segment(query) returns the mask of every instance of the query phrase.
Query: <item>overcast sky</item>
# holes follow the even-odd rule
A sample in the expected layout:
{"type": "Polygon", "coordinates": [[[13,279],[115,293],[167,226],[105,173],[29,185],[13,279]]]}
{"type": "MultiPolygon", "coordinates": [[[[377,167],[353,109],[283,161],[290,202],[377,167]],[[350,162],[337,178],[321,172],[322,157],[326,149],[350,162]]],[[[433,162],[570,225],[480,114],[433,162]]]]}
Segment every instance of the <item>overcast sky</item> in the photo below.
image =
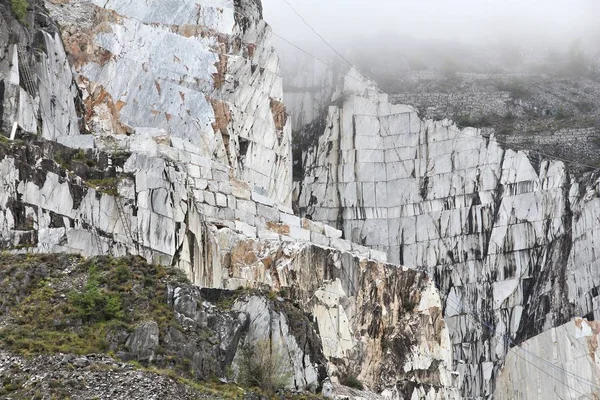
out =
{"type": "MultiPolygon", "coordinates": [[[[391,32],[410,35],[416,38],[437,39],[455,41],[484,43],[501,39],[519,40],[523,37],[543,37],[547,39],[569,41],[578,37],[585,41],[600,41],[598,26],[600,25],[600,0],[288,0],[320,34],[333,41],[347,40],[359,36],[370,36],[391,32]]],[[[295,42],[305,42],[313,36],[283,0],[263,0],[265,19],[277,33],[295,42]]]]}

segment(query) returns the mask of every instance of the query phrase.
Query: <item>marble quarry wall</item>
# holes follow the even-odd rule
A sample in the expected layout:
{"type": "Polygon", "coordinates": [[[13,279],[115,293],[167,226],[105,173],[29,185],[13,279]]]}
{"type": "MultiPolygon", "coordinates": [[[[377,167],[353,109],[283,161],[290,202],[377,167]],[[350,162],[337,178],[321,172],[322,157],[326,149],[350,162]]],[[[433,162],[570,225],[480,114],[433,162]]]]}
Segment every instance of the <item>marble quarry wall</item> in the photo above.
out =
{"type": "Polygon", "coordinates": [[[310,389],[324,372],[339,391],[349,392],[338,384],[342,377],[357,377],[366,385],[363,392],[352,392],[354,397],[399,399],[404,398],[459,399],[457,373],[451,369],[452,349],[437,287],[425,273],[387,263],[387,253],[342,238],[343,232],[319,221],[296,217],[291,208],[292,191],[291,124],[284,106],[279,60],[271,46],[270,29],[262,19],[260,2],[220,0],[176,3],[114,2],[102,3],[73,0],[35,4],[39,14],[28,13],[29,26],[27,30],[8,13],[0,12],[0,66],[2,131],[0,138],[0,250],[12,253],[74,253],[84,255],[138,255],[149,261],[182,269],[196,286],[217,290],[247,288],[287,294],[317,326],[322,348],[312,354],[323,354],[327,365],[317,364],[300,345],[297,321],[266,308],[260,296],[236,305],[239,311],[261,318],[251,332],[260,332],[269,324],[276,326],[290,356],[296,389],[310,389]]]}
{"type": "Polygon", "coordinates": [[[421,120],[413,107],[390,103],[387,95],[352,70],[349,78],[342,80],[343,103],[331,103],[321,124],[323,133],[302,150],[301,168],[303,175],[297,185],[299,214],[337,227],[344,232],[344,238],[387,253],[389,261],[428,272],[442,292],[445,319],[450,329],[455,367],[460,374],[462,396],[469,398],[484,398],[493,394],[495,379],[512,342],[496,339],[506,337],[517,343],[568,321],[575,316],[593,318],[597,311],[598,255],[598,177],[590,175],[576,181],[562,162],[531,157],[528,153],[504,149],[491,137],[474,128],[459,129],[449,120],[436,122],[421,120]]]}
{"type": "Polygon", "coordinates": [[[88,148],[95,146],[116,151],[120,136],[146,136],[149,129],[200,146],[203,156],[231,167],[236,177],[283,205],[290,205],[291,171],[291,143],[290,128],[282,101],[283,94],[278,57],[271,46],[270,29],[262,19],[258,6],[242,6],[235,8],[232,0],[211,1],[205,5],[190,1],[177,4],[173,13],[164,11],[174,5],[167,1],[150,5],[146,3],[92,2],[75,0],[67,3],[61,1],[45,3],[51,28],[40,29],[37,35],[29,34],[15,19],[1,25],[0,36],[4,38],[2,52],[7,54],[0,67],[7,78],[4,91],[3,130],[11,133],[13,120],[18,119],[22,130],[73,146],[88,148]],[[12,32],[21,33],[15,41],[8,40],[12,32]]]}
{"type": "Polygon", "coordinates": [[[494,397],[505,399],[583,398],[596,398],[600,392],[600,383],[598,361],[598,335],[600,331],[597,321],[588,321],[579,317],[563,325],[551,329],[520,344],[518,349],[513,349],[508,353],[503,367],[498,378],[494,397]]]}
{"type": "MultiPolygon", "coordinates": [[[[172,146],[161,149],[161,157],[136,152],[119,160],[102,153],[77,160],[78,152],[53,142],[17,141],[0,145],[2,184],[0,202],[1,248],[12,253],[63,252],[87,255],[108,254],[119,256],[130,254],[139,255],[150,261],[180,268],[199,287],[234,290],[243,287],[287,292],[316,323],[322,343],[329,376],[356,376],[373,392],[395,399],[410,395],[435,399],[458,398],[456,375],[449,367],[451,363],[450,337],[443,318],[439,293],[427,274],[385,263],[386,255],[341,239],[342,232],[328,226],[289,214],[271,200],[252,191],[240,181],[206,179],[206,187],[203,191],[188,170],[199,166],[189,162],[184,164],[170,160],[163,153],[176,151],[172,146]],[[116,173],[115,178],[89,179],[103,169],[116,173]],[[62,166],[53,158],[76,160],[62,166]],[[238,213],[245,222],[222,213],[238,213]]],[[[315,368],[310,363],[297,373],[304,388],[314,384],[315,368]]],[[[246,311],[251,315],[262,315],[256,304],[250,304],[246,311]]],[[[205,171],[222,172],[219,164],[205,171]]]]}

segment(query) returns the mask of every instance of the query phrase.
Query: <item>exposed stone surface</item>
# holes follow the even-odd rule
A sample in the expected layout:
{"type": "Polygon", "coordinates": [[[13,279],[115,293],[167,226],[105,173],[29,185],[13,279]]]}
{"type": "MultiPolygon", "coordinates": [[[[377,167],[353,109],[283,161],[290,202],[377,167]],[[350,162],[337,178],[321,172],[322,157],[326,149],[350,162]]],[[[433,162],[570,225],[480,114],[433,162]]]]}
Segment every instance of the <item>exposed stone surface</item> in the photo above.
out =
{"type": "MultiPolygon", "coordinates": [[[[388,253],[388,260],[430,272],[443,294],[445,319],[449,327],[453,348],[454,365],[460,373],[462,395],[477,398],[493,394],[494,379],[508,347],[491,339],[494,335],[506,335],[517,342],[564,323],[574,316],[595,314],[595,289],[598,278],[592,266],[597,264],[595,233],[598,229],[598,178],[590,175],[576,181],[561,161],[541,160],[526,153],[503,149],[494,139],[473,128],[459,129],[450,121],[422,121],[413,107],[389,103],[389,97],[352,70],[337,90],[344,93],[344,102],[329,105],[320,138],[303,149],[298,202],[300,214],[342,229],[346,239],[388,253]]],[[[314,122],[305,128],[313,129],[314,122]]]]}
{"type": "Polygon", "coordinates": [[[508,352],[504,365],[498,378],[494,398],[501,399],[587,398],[596,398],[600,393],[600,382],[598,370],[598,335],[600,331],[597,322],[578,318],[573,321],[549,330],[522,343],[508,352]]]}
{"type": "Polygon", "coordinates": [[[279,73],[279,60],[270,43],[270,30],[257,12],[255,7],[235,8],[232,0],[221,0],[201,4],[191,1],[180,3],[175,12],[165,13],[159,10],[172,5],[167,1],[151,5],[139,1],[126,5],[116,2],[82,2],[75,0],[69,3],[47,2],[51,16],[60,24],[64,40],[69,49],[88,110],[87,120],[95,135],[113,135],[127,132],[144,136],[146,127],[163,129],[165,135],[196,146],[199,155],[230,167],[234,176],[251,184],[281,204],[290,203],[291,172],[288,166],[291,154],[289,126],[281,115],[285,109],[272,105],[282,100],[282,85],[279,73]],[[65,7],[75,11],[65,14],[65,7]]]}
{"type": "Polygon", "coordinates": [[[79,115],[80,98],[60,36],[54,23],[43,16],[36,19],[29,13],[26,18],[31,30],[25,28],[12,16],[7,2],[1,5],[0,12],[0,103],[0,129],[5,132],[11,132],[14,121],[25,131],[38,134],[47,139],[56,140],[61,138],[80,134],[79,115]],[[45,25],[44,29],[40,29],[40,25],[45,25]]]}
{"type": "Polygon", "coordinates": [[[125,344],[130,351],[135,354],[138,361],[152,361],[155,355],[159,345],[159,328],[157,323],[153,321],[145,321],[135,328],[135,329],[129,336],[125,344]]]}
{"type": "MultiPolygon", "coordinates": [[[[146,261],[180,268],[198,288],[178,285],[169,286],[168,301],[183,329],[161,333],[158,320],[148,320],[110,342],[128,347],[120,356],[145,362],[159,361],[163,347],[190,361],[199,378],[224,377],[229,366],[239,363],[239,346],[268,338],[272,348],[281,350],[292,371],[288,388],[367,398],[485,398],[511,392],[504,377],[518,367],[507,342],[494,339],[499,336],[520,343],[530,338],[545,343],[543,332],[563,324],[577,315],[598,319],[598,238],[600,226],[600,190],[596,175],[577,178],[561,163],[502,148],[493,136],[476,129],[459,129],[450,121],[422,121],[415,107],[396,104],[353,70],[335,87],[336,74],[320,67],[298,68],[286,99],[294,115],[285,114],[279,62],[257,1],[185,1],[174,8],[170,2],[47,1],[49,16],[28,14],[31,33],[5,12],[0,13],[0,122],[7,135],[17,121],[17,141],[0,143],[0,247],[14,253],[64,252],[86,255],[141,255],[146,261]],[[338,386],[347,377],[357,377],[366,387],[359,393],[338,386]],[[293,167],[297,182],[292,185],[291,126],[295,131],[297,162],[293,167]],[[505,371],[497,378],[506,353],[510,353],[505,371]],[[223,297],[234,310],[219,309],[223,297]],[[240,296],[231,293],[240,287],[251,289],[240,296]],[[291,199],[298,199],[294,216],[291,199]]],[[[516,386],[526,397],[544,385],[535,386],[522,381],[516,386]]],[[[78,358],[73,365],[85,369],[91,361],[78,358]]],[[[566,330],[556,327],[555,335],[570,338],[566,330]]],[[[574,131],[573,136],[587,137],[593,133],[574,131]]],[[[576,371],[589,377],[586,364],[576,371]]]]}
{"type": "Polygon", "coordinates": [[[21,121],[18,141],[1,144],[0,228],[2,248],[14,253],[63,252],[86,255],[139,255],[149,261],[182,269],[194,284],[228,296],[221,289],[249,288],[279,290],[299,306],[258,295],[236,298],[234,312],[224,313],[196,289],[172,286],[167,300],[185,331],[155,332],[159,321],[145,320],[130,332],[111,339],[112,346],[125,346],[121,358],[161,363],[161,350],[176,351],[178,359],[188,359],[199,379],[223,375],[235,359],[240,343],[251,344],[266,335],[285,353],[293,372],[289,388],[331,391],[327,380],[337,381],[344,376],[358,376],[371,392],[384,393],[388,398],[425,397],[436,399],[458,397],[455,375],[450,369],[451,347],[436,288],[424,274],[385,264],[386,254],[341,239],[342,232],[318,222],[294,216],[291,209],[291,123],[283,111],[278,59],[269,45],[270,32],[254,2],[210,2],[190,14],[186,3],[167,19],[159,6],[85,3],[74,1],[68,4],[47,3],[51,16],[57,20],[82,95],[84,124],[93,134],[93,141],[48,137],[73,148],[96,148],[83,151],[25,135],[27,120],[21,121]]]}
{"type": "Polygon", "coordinates": [[[28,358],[0,351],[0,372],[3,378],[3,398],[12,399],[33,397],[39,394],[52,395],[63,398],[132,399],[136,400],[157,399],[217,399],[221,397],[197,391],[168,377],[153,373],[136,370],[132,365],[120,362],[107,356],[95,355],[79,358],[70,355],[40,356],[28,358]],[[6,387],[12,390],[4,391],[6,387]]]}

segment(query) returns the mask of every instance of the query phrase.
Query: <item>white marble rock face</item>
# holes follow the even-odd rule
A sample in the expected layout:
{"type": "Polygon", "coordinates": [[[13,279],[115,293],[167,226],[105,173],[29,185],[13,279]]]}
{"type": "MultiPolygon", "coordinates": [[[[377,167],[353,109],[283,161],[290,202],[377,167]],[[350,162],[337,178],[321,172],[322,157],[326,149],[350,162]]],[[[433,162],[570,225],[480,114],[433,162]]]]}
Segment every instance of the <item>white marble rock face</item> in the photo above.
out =
{"type": "MultiPolygon", "coordinates": [[[[423,273],[387,264],[387,253],[345,240],[339,229],[292,215],[291,120],[285,115],[279,61],[270,44],[270,29],[262,19],[256,1],[232,0],[103,2],[72,0],[45,3],[60,28],[60,35],[43,35],[49,55],[36,70],[37,80],[49,86],[35,95],[19,87],[20,65],[16,49],[1,51],[17,61],[8,70],[0,61],[0,73],[8,75],[15,102],[4,111],[26,131],[42,134],[38,140],[13,143],[12,152],[0,147],[0,248],[16,253],[64,252],[85,255],[139,255],[148,261],[180,268],[195,285],[219,289],[269,286],[275,291],[293,288],[299,309],[313,318],[321,333],[328,365],[315,365],[289,331],[292,322],[269,310],[269,324],[256,324],[252,332],[263,335],[265,329],[276,329],[293,365],[294,382],[289,385],[301,390],[315,385],[317,370],[324,368],[335,382],[337,372],[350,371],[367,385],[366,397],[448,399],[459,398],[456,375],[452,368],[451,337],[442,316],[441,300],[433,282],[423,273]],[[117,171],[110,191],[94,185],[70,163],[56,154],[80,154],[62,147],[90,149],[91,164],[102,161],[106,171],[117,171]],[[53,104],[52,94],[60,95],[55,109],[65,111],[38,119],[39,111],[53,104]],[[79,120],[75,102],[81,99],[85,113],[79,120]],[[82,125],[92,134],[78,132],[82,125]]],[[[267,310],[254,300],[235,306],[253,315],[263,316],[267,310]]],[[[0,38],[5,38],[2,24],[0,38]]]]}
{"type": "Polygon", "coordinates": [[[148,130],[161,130],[164,136],[189,143],[199,149],[199,155],[227,166],[234,175],[282,205],[290,206],[291,197],[291,132],[282,101],[283,96],[279,59],[271,45],[271,32],[254,7],[235,8],[232,0],[222,0],[206,2],[163,0],[151,3],[141,0],[126,3],[73,0],[67,3],[50,1],[46,3],[51,15],[61,27],[63,39],[72,59],[77,81],[84,94],[87,127],[97,136],[96,145],[105,148],[126,134],[148,138],[148,130]],[[243,28],[236,22],[242,20],[248,22],[243,28]]]}
{"type": "Polygon", "coordinates": [[[494,398],[499,399],[508,399],[587,398],[597,397],[600,393],[598,339],[599,327],[597,321],[588,321],[577,317],[572,321],[544,332],[526,341],[509,351],[503,366],[498,376],[494,398]]]}
{"type": "Polygon", "coordinates": [[[460,374],[462,396],[482,398],[493,394],[495,379],[508,348],[503,341],[493,340],[494,335],[519,341],[550,329],[575,316],[597,316],[599,279],[598,256],[600,227],[599,186],[593,175],[576,180],[561,161],[551,160],[531,161],[528,153],[503,148],[492,138],[473,128],[459,129],[450,121],[422,121],[413,107],[391,103],[386,95],[355,71],[350,71],[335,90],[344,94],[342,102],[328,107],[323,133],[302,150],[303,179],[296,183],[300,213],[341,229],[346,239],[387,253],[389,262],[427,271],[437,283],[444,299],[445,319],[449,327],[455,367],[460,374]]]}

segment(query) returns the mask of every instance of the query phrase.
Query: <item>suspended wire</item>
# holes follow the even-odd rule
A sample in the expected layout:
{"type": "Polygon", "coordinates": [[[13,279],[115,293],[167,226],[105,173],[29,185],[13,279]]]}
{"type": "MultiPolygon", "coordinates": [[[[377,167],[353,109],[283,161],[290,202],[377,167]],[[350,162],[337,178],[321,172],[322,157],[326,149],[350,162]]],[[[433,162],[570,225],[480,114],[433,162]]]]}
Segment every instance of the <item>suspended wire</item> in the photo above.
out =
{"type": "MultiPolygon", "coordinates": [[[[320,34],[306,20],[289,2],[288,0],[281,0],[288,5],[291,9],[313,33],[321,39],[325,45],[329,47],[337,55],[350,66],[356,70],[356,72],[368,81],[374,83],[377,88],[388,95],[392,98],[396,96],[383,88],[378,84],[363,73],[352,63],[338,51],[320,34]]],[[[599,171],[600,167],[571,160],[566,159],[537,150],[529,149],[522,147],[521,146],[503,141],[497,137],[494,137],[495,141],[508,147],[515,147],[521,150],[526,151],[533,152],[551,159],[559,160],[564,162],[583,167],[592,170],[588,172],[599,171]]],[[[312,57],[322,62],[326,65],[330,65],[318,59],[319,58],[287,40],[283,39],[284,41],[312,57]]],[[[479,136],[467,135],[464,131],[457,130],[457,133],[464,136],[476,138],[482,138],[479,136]]],[[[273,32],[277,37],[281,37],[273,32]]],[[[346,76],[352,78],[352,76],[346,76]]]]}
{"type": "MultiPolygon", "coordinates": [[[[504,335],[503,339],[518,349],[541,360],[546,364],[561,371],[571,377],[590,385],[595,389],[600,388],[597,384],[565,369],[557,366],[517,345],[508,335],[504,335]]],[[[317,36],[343,60],[365,78],[370,81],[360,70],[349,61],[338,51],[321,35],[309,24],[306,20],[287,0],[283,0],[313,33],[317,36]]],[[[529,361],[525,358],[520,356],[516,350],[515,354],[526,362],[570,389],[588,398],[592,398],[587,395],[570,386],[529,361]]],[[[586,164],[554,156],[537,150],[532,151],[552,159],[556,159],[565,162],[570,163],[589,168],[593,170],[600,170],[600,168],[586,164]]],[[[289,41],[282,38],[278,35],[276,35],[292,46],[322,62],[328,65],[317,57],[302,49],[289,41]]],[[[475,322],[487,328],[495,337],[497,334],[494,327],[476,319],[475,322]]],[[[468,135],[463,131],[457,129],[456,132],[466,136],[480,139],[481,136],[468,135]]],[[[377,85],[382,91],[393,97],[393,95],[377,85]]],[[[494,139],[499,143],[507,145],[497,138],[494,139]]],[[[433,281],[440,290],[442,290],[439,284],[433,281]]],[[[447,304],[450,299],[450,297],[446,299],[447,304]]],[[[468,314],[466,314],[468,318],[473,318],[468,314]]],[[[518,148],[521,146],[515,145],[513,146],[518,148]]],[[[458,312],[460,310],[454,309],[458,312]]]]}
{"type": "MultiPolygon", "coordinates": [[[[545,364],[571,377],[592,387],[593,389],[600,390],[600,386],[596,383],[556,365],[525,349],[511,339],[508,334],[503,335],[499,333],[497,333],[494,327],[478,318],[477,314],[473,312],[461,314],[460,308],[462,308],[460,304],[449,297],[446,297],[446,306],[451,306],[450,302],[454,304],[453,309],[460,315],[464,315],[472,321],[489,331],[494,336],[491,338],[500,343],[496,337],[500,337],[502,340],[512,345],[515,350],[514,354],[532,365],[537,369],[545,373],[550,376],[547,372],[543,370],[519,355],[518,352],[521,351],[539,360],[545,364]]],[[[430,277],[432,281],[440,291],[442,290],[441,285],[430,277]]],[[[584,394],[571,387],[559,380],[563,384],[573,390],[585,396],[584,394]]],[[[504,347],[506,343],[501,343],[504,347]]],[[[553,378],[558,380],[557,378],[552,376],[553,378]]]]}
{"type": "Polygon", "coordinates": [[[350,66],[353,68],[358,70],[354,65],[339,52],[321,35],[308,23],[305,19],[287,0],[283,0],[292,10],[303,22],[306,26],[310,28],[313,33],[317,36],[334,52],[350,66]]]}

